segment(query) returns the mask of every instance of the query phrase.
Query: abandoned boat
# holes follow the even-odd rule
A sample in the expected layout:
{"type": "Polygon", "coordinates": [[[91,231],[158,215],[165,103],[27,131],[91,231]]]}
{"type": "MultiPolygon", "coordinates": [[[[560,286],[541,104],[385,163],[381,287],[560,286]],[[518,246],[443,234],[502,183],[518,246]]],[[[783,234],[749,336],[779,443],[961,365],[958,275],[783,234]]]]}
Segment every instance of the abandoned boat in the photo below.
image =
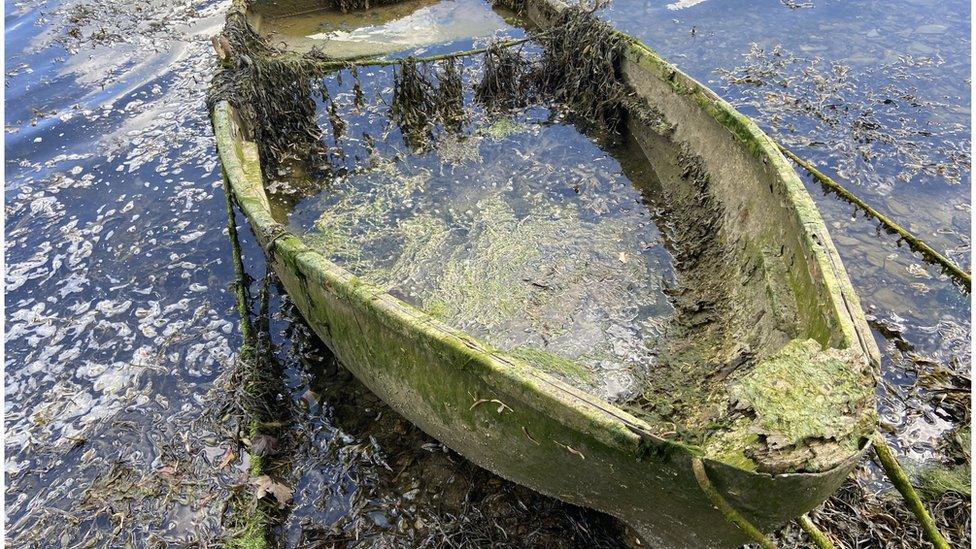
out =
{"type": "MultiPolygon", "coordinates": [[[[862,455],[875,428],[874,393],[878,352],[855,294],[814,203],[776,145],[749,119],[635,39],[619,34],[623,45],[617,71],[632,93],[625,125],[634,149],[653,170],[674,224],[671,246],[678,279],[670,294],[675,312],[668,337],[657,350],[666,366],[635,399],[616,402],[548,367],[544,355],[501,349],[406,301],[342,266],[290,229],[269,201],[256,130],[241,113],[252,106],[223,100],[213,103],[213,124],[227,189],[248,219],[273,268],[303,317],[346,367],[397,412],[468,459],[505,478],[561,500],[603,511],[622,520],[654,547],[736,547],[752,539],[729,519],[728,507],[766,533],[819,505],[838,488],[862,455]]],[[[297,54],[310,51],[336,59],[370,59],[419,46],[415,41],[347,29],[376,21],[359,12],[344,13],[343,31],[318,37],[302,26],[302,4],[236,2],[232,9],[258,35],[273,27],[276,38],[297,54]]],[[[527,0],[505,17],[522,17],[525,24],[547,30],[567,7],[556,0],[527,0]]],[[[435,40],[493,31],[477,19],[439,34],[435,40]]],[[[229,59],[235,52],[217,47],[229,59]]]]}

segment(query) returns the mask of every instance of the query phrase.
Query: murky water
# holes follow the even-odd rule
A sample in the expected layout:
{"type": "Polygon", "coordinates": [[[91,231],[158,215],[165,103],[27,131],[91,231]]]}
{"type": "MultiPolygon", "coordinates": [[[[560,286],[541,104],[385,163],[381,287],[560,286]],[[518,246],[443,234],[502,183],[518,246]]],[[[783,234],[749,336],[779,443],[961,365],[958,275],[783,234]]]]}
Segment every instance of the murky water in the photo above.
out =
{"type": "MultiPolygon", "coordinates": [[[[16,546],[124,545],[209,544],[225,535],[226,502],[247,488],[242,453],[218,407],[240,339],[228,286],[233,279],[224,224],[224,197],[203,98],[214,64],[209,38],[220,28],[226,3],[188,1],[6,2],[6,416],[7,541],[16,546]]],[[[786,3],[715,0],[662,4],[617,0],[606,16],[741,107],[773,135],[844,177],[859,194],[968,267],[970,223],[969,117],[970,109],[969,4],[915,0],[892,3],[811,1],[812,7],[792,10],[786,3]]],[[[281,532],[287,546],[422,543],[612,545],[626,537],[601,515],[559,504],[480,471],[408,425],[347,375],[309,333],[278,288],[270,286],[271,335],[284,380],[282,402],[292,418],[282,435],[283,480],[296,490],[281,532]]],[[[810,185],[883,346],[886,385],[880,389],[884,421],[903,456],[919,461],[946,460],[941,436],[969,420],[969,298],[889,237],[876,237],[872,223],[810,185]]],[[[265,273],[262,255],[244,230],[246,269],[259,280],[265,273]]]]}

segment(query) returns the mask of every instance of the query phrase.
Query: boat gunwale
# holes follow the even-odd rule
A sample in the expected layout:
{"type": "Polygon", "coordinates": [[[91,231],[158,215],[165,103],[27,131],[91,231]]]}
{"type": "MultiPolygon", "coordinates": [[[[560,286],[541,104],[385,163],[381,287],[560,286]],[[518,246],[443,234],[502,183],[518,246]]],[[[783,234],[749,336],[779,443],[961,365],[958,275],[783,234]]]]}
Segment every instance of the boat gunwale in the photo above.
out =
{"type": "MultiPolygon", "coordinates": [[[[795,170],[773,140],[750,118],[740,113],[722,97],[663,58],[643,42],[621,31],[615,32],[628,43],[624,55],[632,55],[635,62],[653,70],[657,79],[671,83],[677,93],[694,96],[696,103],[741,143],[755,145],[750,151],[765,163],[772,162],[778,180],[782,182],[792,213],[797,216],[803,231],[805,249],[812,251],[818,266],[827,265],[829,269],[820,269],[823,274],[830,273],[822,279],[836,316],[839,321],[849,346],[856,346],[875,369],[880,367],[880,351],[872,335],[859,300],[817,207],[795,170]],[[680,89],[681,84],[687,85],[686,89],[680,89]]],[[[541,0],[549,4],[562,2],[559,0],[541,0]]]]}
{"type": "MultiPolygon", "coordinates": [[[[573,411],[559,420],[605,443],[640,458],[647,444],[666,445],[704,460],[709,466],[733,469],[740,473],[768,478],[826,477],[842,468],[849,468],[870,446],[870,440],[862,440],[857,450],[824,470],[777,473],[759,472],[705,457],[699,446],[667,439],[657,435],[651,425],[617,406],[564,382],[525,362],[495,350],[470,334],[443,323],[427,313],[362,280],[306,244],[302,238],[288,231],[272,217],[255,148],[253,152],[257,173],[247,174],[239,152],[247,145],[234,107],[224,100],[214,106],[213,123],[225,179],[238,205],[242,208],[267,255],[280,254],[355,294],[361,304],[401,328],[407,326],[419,336],[449,340],[452,345],[461,347],[486,369],[480,376],[485,380],[529,389],[535,399],[558,403],[556,410],[573,411]]],[[[839,323],[848,345],[855,344],[869,361],[877,368],[879,354],[854,291],[813,201],[795,172],[773,142],[756,124],[711,90],[666,61],[638,39],[617,31],[626,41],[625,55],[655,71],[653,76],[684,88],[676,92],[693,96],[698,105],[765,163],[772,162],[776,178],[783,183],[791,212],[799,218],[807,249],[821,269],[824,284],[833,307],[832,315],[839,323]]],[[[231,12],[247,11],[249,0],[234,0],[231,12]]],[[[558,0],[540,0],[542,4],[557,11],[567,6],[558,0]]]]}

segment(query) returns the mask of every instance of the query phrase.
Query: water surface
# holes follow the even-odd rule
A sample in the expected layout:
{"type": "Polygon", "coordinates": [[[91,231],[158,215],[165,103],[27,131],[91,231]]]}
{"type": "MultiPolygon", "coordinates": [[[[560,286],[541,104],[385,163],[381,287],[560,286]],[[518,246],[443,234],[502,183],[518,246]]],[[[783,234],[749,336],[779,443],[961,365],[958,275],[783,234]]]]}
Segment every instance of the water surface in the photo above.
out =
{"type": "MultiPolygon", "coordinates": [[[[186,0],[143,2],[6,2],[5,209],[6,308],[5,413],[7,540],[12,546],[95,544],[212,543],[223,535],[224,504],[244,483],[246,464],[218,405],[240,341],[233,304],[222,186],[203,98],[214,64],[209,37],[219,30],[227,3],[186,0]]],[[[765,130],[844,178],[856,192],[968,267],[970,260],[970,9],[968,3],[907,0],[884,3],[811,0],[812,7],[791,10],[785,3],[720,0],[668,4],[618,0],[605,15],[755,117],[765,130]]],[[[350,378],[312,337],[279,288],[269,287],[270,332],[284,379],[282,402],[294,419],[281,434],[292,472],[282,479],[297,490],[281,534],[288,547],[341,543],[546,543],[586,546],[619,544],[624,537],[604,517],[559,504],[482,472],[412,428],[350,378]]],[[[941,436],[968,420],[970,309],[969,298],[890,237],[877,237],[872,223],[810,185],[883,347],[885,384],[880,391],[883,419],[900,454],[914,461],[944,459],[941,436]]],[[[261,253],[244,230],[246,269],[259,281],[266,272],[261,253]]]]}

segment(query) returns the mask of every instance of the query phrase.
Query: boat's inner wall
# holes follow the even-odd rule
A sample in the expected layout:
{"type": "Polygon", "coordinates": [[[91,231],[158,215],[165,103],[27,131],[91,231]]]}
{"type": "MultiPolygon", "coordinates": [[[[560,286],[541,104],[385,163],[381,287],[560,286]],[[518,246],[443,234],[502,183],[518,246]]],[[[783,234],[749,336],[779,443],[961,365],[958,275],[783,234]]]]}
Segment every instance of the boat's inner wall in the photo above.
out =
{"type": "MultiPolygon", "coordinates": [[[[736,295],[740,328],[749,330],[752,334],[737,334],[759,346],[750,350],[760,355],[774,351],[788,340],[795,338],[813,338],[825,346],[846,347],[851,343],[834,319],[847,312],[825,308],[835,300],[823,283],[817,260],[807,255],[808,246],[801,239],[808,229],[801,224],[796,208],[808,207],[807,217],[820,218],[809,199],[798,204],[795,197],[788,196],[782,176],[758,150],[758,144],[743,143],[709,111],[715,112],[717,107],[699,104],[692,95],[699,87],[674,70],[670,76],[661,73],[668,70],[630,47],[625,55],[622,70],[624,77],[641,98],[658,110],[672,129],[671,140],[686,147],[691,154],[701,160],[708,175],[708,192],[722,208],[721,237],[727,246],[738,249],[738,278],[729,285],[736,295]]],[[[536,24],[546,27],[556,14],[547,0],[532,0],[527,4],[527,15],[536,24]]],[[[636,134],[649,134],[647,128],[637,127],[636,134]]]]}
{"type": "Polygon", "coordinates": [[[739,257],[748,259],[740,263],[736,285],[741,313],[754,321],[741,324],[757,333],[781,332],[786,339],[813,338],[825,346],[847,346],[844,336],[833,321],[837,312],[823,308],[833,300],[822,283],[815,258],[805,255],[806,246],[800,239],[807,229],[800,225],[795,210],[798,204],[786,196],[783,182],[778,173],[697,105],[690,104],[666,82],[657,79],[638,61],[627,58],[623,69],[629,81],[639,93],[663,112],[674,129],[673,140],[686,144],[701,158],[709,177],[709,192],[723,207],[722,238],[728,246],[740,248],[739,257]]]}
{"type": "MultiPolygon", "coordinates": [[[[668,399],[696,386],[699,397],[693,410],[682,410],[688,426],[698,425],[709,432],[701,443],[707,455],[739,466],[773,472],[822,469],[855,451],[874,427],[873,372],[866,359],[876,359],[877,351],[817,209],[796,175],[758,128],[705,88],[667,64],[642,45],[627,41],[621,68],[623,78],[662,120],[646,120],[645,113],[635,113],[629,127],[654,165],[670,210],[683,211],[700,246],[691,254],[675,256],[680,285],[674,299],[676,310],[675,326],[689,332],[672,334],[670,345],[662,349],[666,363],[641,408],[665,410],[650,418],[664,420],[669,412],[668,399]],[[713,431],[706,426],[717,423],[724,426],[713,431]]],[[[563,5],[554,0],[528,0],[527,15],[542,28],[550,25],[563,5]]]]}

